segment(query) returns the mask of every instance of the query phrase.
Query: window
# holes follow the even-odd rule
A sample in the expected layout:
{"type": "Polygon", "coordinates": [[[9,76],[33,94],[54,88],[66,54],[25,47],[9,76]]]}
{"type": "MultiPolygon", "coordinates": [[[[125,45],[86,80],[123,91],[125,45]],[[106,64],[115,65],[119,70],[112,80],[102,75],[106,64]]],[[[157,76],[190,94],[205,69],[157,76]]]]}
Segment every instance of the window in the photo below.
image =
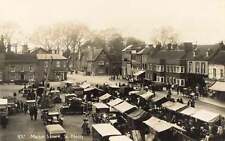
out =
{"type": "Polygon", "coordinates": [[[200,73],[200,63],[198,62],[196,62],[195,72],[198,73],[200,73]]]}
{"type": "Polygon", "coordinates": [[[180,73],[180,66],[176,66],[176,73],[180,73]]]}
{"type": "Polygon", "coordinates": [[[98,65],[104,65],[104,61],[98,61],[98,65]]]}
{"type": "Polygon", "coordinates": [[[184,73],[185,71],[185,70],[184,66],[181,66],[181,73],[184,73]]]}
{"type": "Polygon", "coordinates": [[[204,74],[206,73],[205,67],[205,63],[201,63],[201,73],[204,74]]]}
{"type": "Polygon", "coordinates": [[[60,67],[60,61],[56,61],[56,67],[60,67]]]}
{"type": "Polygon", "coordinates": [[[223,78],[224,77],[224,73],[222,68],[220,71],[220,77],[223,78]]]}
{"type": "Polygon", "coordinates": [[[170,70],[168,64],[166,67],[166,72],[170,72],[168,71],[170,70]]]}
{"type": "Polygon", "coordinates": [[[213,68],[213,78],[216,78],[216,68],[213,68]]]}
{"type": "Polygon", "coordinates": [[[192,73],[192,62],[189,62],[189,66],[188,64],[189,69],[188,72],[191,73],[192,73]]]}
{"type": "Polygon", "coordinates": [[[164,77],[161,77],[161,82],[164,82],[164,77]]]}
{"type": "Polygon", "coordinates": [[[15,72],[15,67],[16,66],[12,65],[10,67],[10,72],[15,72]]]}
{"type": "Polygon", "coordinates": [[[185,81],[186,80],[182,79],[180,81],[180,86],[184,86],[185,85],[185,81]]]}
{"type": "Polygon", "coordinates": [[[25,66],[21,65],[21,72],[24,72],[24,67],[25,66]]]}
{"type": "Polygon", "coordinates": [[[29,67],[29,70],[30,72],[33,71],[33,68],[31,64],[29,67]]]}

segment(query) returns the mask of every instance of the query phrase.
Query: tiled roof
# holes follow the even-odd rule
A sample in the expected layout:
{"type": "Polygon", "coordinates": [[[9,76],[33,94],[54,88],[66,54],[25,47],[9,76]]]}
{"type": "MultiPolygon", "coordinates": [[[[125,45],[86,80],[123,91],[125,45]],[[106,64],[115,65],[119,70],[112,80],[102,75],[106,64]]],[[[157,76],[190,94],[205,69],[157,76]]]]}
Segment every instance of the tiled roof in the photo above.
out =
{"type": "Polygon", "coordinates": [[[66,60],[67,58],[61,55],[57,54],[37,54],[37,59],[40,60],[51,60],[49,59],[58,60],[66,60]]]}
{"type": "Polygon", "coordinates": [[[225,51],[223,50],[220,51],[213,57],[209,60],[209,63],[212,64],[220,64],[225,65],[225,51]]]}
{"type": "Polygon", "coordinates": [[[221,47],[220,46],[219,44],[213,44],[209,45],[197,45],[196,49],[193,51],[196,51],[196,56],[193,55],[193,52],[190,52],[188,53],[186,58],[188,59],[186,60],[200,60],[198,61],[203,60],[207,60],[211,58],[212,56],[216,51],[217,50],[221,47]],[[208,50],[209,51],[209,55],[207,58],[206,54],[208,50]]]}
{"type": "Polygon", "coordinates": [[[160,63],[161,60],[165,60],[166,64],[178,64],[180,63],[180,59],[181,61],[185,55],[185,51],[183,50],[168,50],[165,49],[157,51],[155,53],[151,55],[148,59],[150,63],[160,63]]]}
{"type": "Polygon", "coordinates": [[[35,55],[29,54],[21,54],[7,53],[5,57],[6,61],[6,62],[17,63],[32,63],[37,61],[37,59],[35,55]]]}

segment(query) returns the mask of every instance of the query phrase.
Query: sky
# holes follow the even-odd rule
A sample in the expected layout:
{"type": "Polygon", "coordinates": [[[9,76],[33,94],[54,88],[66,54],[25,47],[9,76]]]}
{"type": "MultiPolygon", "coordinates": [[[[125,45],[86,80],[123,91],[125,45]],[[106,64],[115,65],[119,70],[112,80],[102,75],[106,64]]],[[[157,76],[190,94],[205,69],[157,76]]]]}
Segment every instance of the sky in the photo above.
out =
{"type": "Polygon", "coordinates": [[[178,33],[180,41],[189,41],[196,42],[200,44],[208,44],[218,42],[225,39],[225,0],[0,0],[0,22],[14,22],[18,24],[24,32],[29,33],[39,26],[42,25],[46,25],[59,22],[73,21],[85,24],[93,30],[99,30],[109,28],[116,28],[126,36],[133,36],[142,39],[146,41],[150,41],[154,35],[155,30],[165,26],[171,26],[178,33]]]}

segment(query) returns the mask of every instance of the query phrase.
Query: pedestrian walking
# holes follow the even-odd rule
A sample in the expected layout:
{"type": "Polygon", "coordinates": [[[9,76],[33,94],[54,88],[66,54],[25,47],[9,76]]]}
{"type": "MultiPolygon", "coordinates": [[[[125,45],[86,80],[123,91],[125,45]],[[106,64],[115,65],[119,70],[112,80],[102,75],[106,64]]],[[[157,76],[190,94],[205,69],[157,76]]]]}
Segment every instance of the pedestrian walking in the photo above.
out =
{"type": "Polygon", "coordinates": [[[30,107],[29,112],[31,120],[33,120],[34,110],[34,108],[32,107],[30,107]]]}
{"type": "Polygon", "coordinates": [[[37,120],[37,116],[38,112],[36,105],[34,108],[34,112],[33,110],[34,114],[33,112],[34,116],[34,119],[37,120]]]}
{"type": "Polygon", "coordinates": [[[24,113],[26,114],[28,110],[28,106],[25,102],[24,107],[24,113]]]}

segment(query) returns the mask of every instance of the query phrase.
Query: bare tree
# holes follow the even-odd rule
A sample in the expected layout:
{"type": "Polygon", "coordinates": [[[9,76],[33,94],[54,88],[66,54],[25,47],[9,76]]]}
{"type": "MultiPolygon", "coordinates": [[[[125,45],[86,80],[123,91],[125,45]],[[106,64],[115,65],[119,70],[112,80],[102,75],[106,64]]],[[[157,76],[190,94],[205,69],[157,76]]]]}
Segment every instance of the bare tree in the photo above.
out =
{"type": "Polygon", "coordinates": [[[153,31],[154,35],[153,34],[151,41],[152,39],[152,42],[156,44],[160,43],[164,46],[169,43],[177,43],[178,41],[178,37],[179,37],[177,32],[175,31],[173,27],[169,26],[164,26],[166,27],[161,27],[158,29],[156,29],[153,31]]]}

